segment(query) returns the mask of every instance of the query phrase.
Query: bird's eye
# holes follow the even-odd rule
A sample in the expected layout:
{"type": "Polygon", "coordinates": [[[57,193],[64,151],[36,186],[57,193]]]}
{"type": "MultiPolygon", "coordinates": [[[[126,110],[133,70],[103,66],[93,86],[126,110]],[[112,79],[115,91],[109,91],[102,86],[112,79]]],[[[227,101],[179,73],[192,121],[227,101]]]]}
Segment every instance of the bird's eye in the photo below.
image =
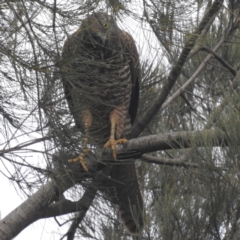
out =
{"type": "Polygon", "coordinates": [[[109,27],[108,23],[105,23],[104,26],[105,30],[106,29],[109,27]]]}

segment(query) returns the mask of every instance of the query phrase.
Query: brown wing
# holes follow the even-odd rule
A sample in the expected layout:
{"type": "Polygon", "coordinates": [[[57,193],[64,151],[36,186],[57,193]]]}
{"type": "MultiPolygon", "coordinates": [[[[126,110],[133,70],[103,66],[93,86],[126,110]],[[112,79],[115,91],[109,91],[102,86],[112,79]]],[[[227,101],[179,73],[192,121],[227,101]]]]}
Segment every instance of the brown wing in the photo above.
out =
{"type": "Polygon", "coordinates": [[[77,126],[83,131],[81,124],[82,122],[82,115],[75,109],[79,109],[79,107],[75,105],[79,102],[73,97],[75,96],[73,88],[73,82],[70,76],[73,74],[73,69],[68,65],[72,62],[73,56],[77,48],[79,48],[79,44],[81,44],[81,41],[77,41],[77,37],[78,39],[80,37],[76,34],[79,33],[81,28],[79,28],[79,30],[72,35],[68,37],[64,44],[62,51],[62,59],[61,68],[62,76],[62,80],[65,96],[67,100],[70,111],[74,118],[77,126]]]}
{"type": "MultiPolygon", "coordinates": [[[[62,71],[62,80],[65,96],[67,100],[70,111],[76,122],[77,117],[76,116],[75,117],[76,113],[74,110],[75,108],[78,109],[75,105],[76,101],[74,99],[73,90],[73,86],[71,83],[71,78],[69,77],[72,73],[73,71],[71,67],[69,67],[69,63],[71,62],[74,52],[74,34],[70,36],[69,36],[65,42],[63,47],[62,54],[61,73],[62,71]]],[[[81,122],[80,118],[79,121],[75,123],[80,127],[81,122]]]]}
{"type": "Polygon", "coordinates": [[[138,105],[139,97],[139,87],[141,74],[140,67],[139,55],[134,40],[130,34],[124,31],[121,31],[121,39],[124,43],[126,46],[126,51],[129,56],[130,61],[129,63],[131,72],[132,86],[132,91],[130,104],[129,109],[129,113],[131,117],[131,124],[133,124],[137,114],[138,105]]]}

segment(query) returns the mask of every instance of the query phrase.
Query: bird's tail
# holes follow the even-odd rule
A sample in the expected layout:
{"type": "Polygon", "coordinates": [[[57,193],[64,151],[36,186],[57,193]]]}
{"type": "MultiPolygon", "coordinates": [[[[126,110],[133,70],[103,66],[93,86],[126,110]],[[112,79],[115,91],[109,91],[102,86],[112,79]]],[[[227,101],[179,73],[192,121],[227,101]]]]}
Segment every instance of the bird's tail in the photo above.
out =
{"type": "Polygon", "coordinates": [[[116,195],[116,200],[118,205],[121,218],[125,226],[131,234],[139,234],[143,227],[143,219],[144,209],[142,195],[140,190],[136,172],[135,162],[131,162],[129,163],[124,163],[113,165],[110,175],[114,182],[115,193],[116,195]]]}

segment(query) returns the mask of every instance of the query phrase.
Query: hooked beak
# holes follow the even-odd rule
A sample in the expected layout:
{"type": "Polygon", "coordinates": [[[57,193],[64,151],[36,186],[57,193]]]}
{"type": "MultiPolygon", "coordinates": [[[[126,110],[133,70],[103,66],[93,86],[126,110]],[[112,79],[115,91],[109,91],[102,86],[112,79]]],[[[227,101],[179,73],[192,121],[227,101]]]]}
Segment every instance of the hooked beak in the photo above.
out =
{"type": "Polygon", "coordinates": [[[102,36],[101,35],[101,39],[103,43],[104,45],[106,40],[106,35],[102,36]]]}

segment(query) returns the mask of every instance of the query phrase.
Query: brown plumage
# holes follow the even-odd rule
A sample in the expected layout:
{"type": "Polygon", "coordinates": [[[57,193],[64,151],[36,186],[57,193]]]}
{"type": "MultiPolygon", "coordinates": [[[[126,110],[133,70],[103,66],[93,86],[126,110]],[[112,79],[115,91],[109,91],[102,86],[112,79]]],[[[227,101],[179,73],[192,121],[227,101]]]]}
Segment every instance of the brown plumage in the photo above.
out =
{"type": "MultiPolygon", "coordinates": [[[[70,111],[77,125],[84,134],[83,151],[80,156],[72,161],[80,161],[85,169],[87,170],[83,160],[86,153],[88,143],[99,146],[111,147],[113,154],[113,158],[116,159],[115,146],[119,143],[124,143],[130,134],[131,128],[136,116],[138,105],[140,72],[139,57],[135,43],[131,35],[119,28],[112,17],[103,12],[98,12],[86,17],[77,31],[67,39],[64,45],[62,54],[63,60],[63,84],[66,97],[69,105],[70,111]]],[[[137,179],[135,165],[134,163],[113,165],[112,170],[110,175],[113,180],[117,202],[123,222],[129,231],[133,234],[139,233],[143,225],[143,202],[137,179]]]]}

